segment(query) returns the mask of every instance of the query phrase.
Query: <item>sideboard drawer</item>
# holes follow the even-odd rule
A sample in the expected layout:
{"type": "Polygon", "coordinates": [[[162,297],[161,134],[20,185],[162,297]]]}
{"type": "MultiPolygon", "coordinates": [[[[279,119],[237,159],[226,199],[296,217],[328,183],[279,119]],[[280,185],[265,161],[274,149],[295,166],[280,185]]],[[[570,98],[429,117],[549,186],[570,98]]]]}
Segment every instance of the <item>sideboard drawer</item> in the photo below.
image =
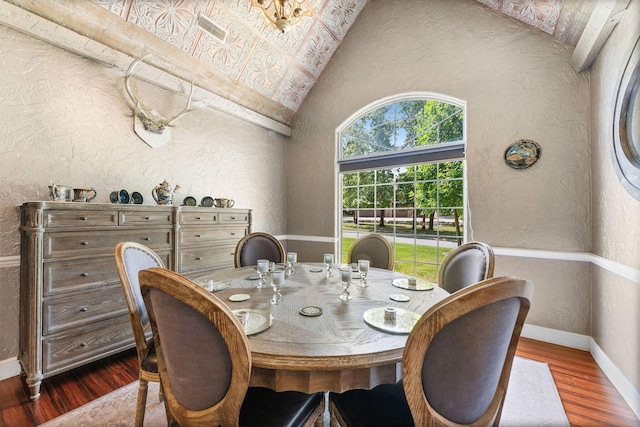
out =
{"type": "Polygon", "coordinates": [[[43,222],[45,228],[80,227],[87,227],[118,226],[118,213],[116,210],[94,211],[70,210],[47,210],[44,215],[43,222]]]}
{"type": "Polygon", "coordinates": [[[218,213],[209,208],[200,209],[191,211],[183,211],[179,213],[180,218],[179,220],[180,224],[191,225],[213,225],[218,223],[218,213]]]}
{"type": "Polygon", "coordinates": [[[70,291],[95,288],[95,287],[113,282],[119,282],[119,278],[116,269],[115,258],[112,256],[95,259],[50,262],[44,263],[43,272],[43,293],[45,297],[66,293],[70,291]]]}
{"type": "Polygon", "coordinates": [[[142,226],[146,225],[163,226],[172,226],[172,211],[148,210],[150,211],[124,211],[119,213],[119,224],[126,226],[142,226]]]}
{"type": "Polygon", "coordinates": [[[179,273],[190,273],[196,271],[233,266],[234,258],[235,245],[226,245],[224,246],[210,247],[198,249],[185,249],[179,251],[179,264],[181,267],[179,273]]]}
{"type": "Polygon", "coordinates": [[[43,336],[52,333],[62,330],[80,326],[92,324],[100,320],[106,319],[125,314],[128,312],[121,285],[104,287],[97,290],[74,295],[66,298],[48,299],[43,302],[43,336]]]}
{"type": "Polygon", "coordinates": [[[246,227],[232,227],[202,228],[192,229],[185,227],[179,231],[179,241],[180,245],[193,245],[204,244],[211,245],[212,242],[229,241],[236,243],[243,237],[245,236],[247,230],[246,227]]]}
{"type": "Polygon", "coordinates": [[[241,213],[225,212],[219,214],[219,218],[220,224],[239,223],[248,224],[249,220],[247,213],[241,213]]]}
{"type": "Polygon", "coordinates": [[[95,324],[85,328],[80,328],[76,331],[65,332],[52,337],[45,337],[42,344],[43,352],[43,375],[52,371],[59,370],[86,360],[99,357],[105,353],[120,348],[125,348],[133,343],[132,331],[128,316],[122,316],[111,320],[95,324]]]}
{"type": "Polygon", "coordinates": [[[172,230],[168,229],[162,230],[151,230],[121,231],[114,232],[104,231],[100,231],[92,233],[63,232],[57,233],[47,233],[44,237],[44,259],[59,257],[74,256],[81,256],[105,253],[112,254],[116,245],[120,242],[127,241],[131,241],[140,243],[152,249],[170,249],[172,244],[172,230]]]}

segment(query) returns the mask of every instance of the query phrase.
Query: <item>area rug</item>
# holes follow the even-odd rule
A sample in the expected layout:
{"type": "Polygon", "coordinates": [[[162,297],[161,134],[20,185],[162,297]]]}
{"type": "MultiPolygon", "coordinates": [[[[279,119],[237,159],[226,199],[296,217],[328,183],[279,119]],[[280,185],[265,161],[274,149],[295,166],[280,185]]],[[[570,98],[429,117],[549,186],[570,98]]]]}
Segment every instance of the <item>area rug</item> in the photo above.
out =
{"type": "MultiPolygon", "coordinates": [[[[544,427],[568,427],[569,423],[565,413],[556,387],[547,364],[522,358],[515,357],[500,427],[544,427]]],[[[134,382],[89,403],[41,425],[41,427],[128,427],[134,425],[138,382],[134,382]]],[[[166,426],[164,406],[158,399],[158,383],[149,383],[148,398],[144,425],[148,427],[157,427],[166,426]]],[[[325,426],[329,427],[328,414],[325,414],[325,426]]]]}

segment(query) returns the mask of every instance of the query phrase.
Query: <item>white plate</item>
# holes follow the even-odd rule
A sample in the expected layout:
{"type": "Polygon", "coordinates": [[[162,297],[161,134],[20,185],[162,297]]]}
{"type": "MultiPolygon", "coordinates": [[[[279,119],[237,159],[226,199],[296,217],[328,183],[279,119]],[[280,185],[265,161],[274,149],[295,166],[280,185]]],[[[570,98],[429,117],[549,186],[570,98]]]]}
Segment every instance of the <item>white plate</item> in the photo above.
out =
{"type": "Polygon", "coordinates": [[[247,335],[251,335],[256,334],[265,330],[269,328],[272,324],[272,318],[269,312],[263,310],[253,309],[236,309],[238,310],[232,310],[236,316],[238,312],[244,312],[246,317],[245,318],[243,326],[247,335]]]}
{"type": "Polygon", "coordinates": [[[229,300],[235,302],[240,302],[248,300],[250,297],[250,295],[246,294],[234,294],[230,296],[229,295],[229,300]]]}
{"type": "Polygon", "coordinates": [[[397,334],[409,334],[417,322],[420,318],[419,314],[407,310],[396,308],[396,319],[393,321],[387,321],[384,317],[385,307],[377,307],[366,311],[363,316],[365,322],[371,326],[386,332],[397,334]]]}
{"type": "Polygon", "coordinates": [[[308,271],[315,273],[318,273],[324,271],[322,270],[324,269],[320,268],[315,267],[317,268],[312,268],[308,271]]]}
{"type": "Polygon", "coordinates": [[[406,302],[410,300],[410,297],[406,295],[402,294],[393,294],[388,297],[392,300],[400,302],[406,302]]]}
{"type": "Polygon", "coordinates": [[[408,278],[399,278],[393,280],[392,283],[393,286],[403,289],[418,291],[426,291],[434,289],[435,284],[422,279],[416,279],[416,284],[411,286],[408,282],[408,278]]]}

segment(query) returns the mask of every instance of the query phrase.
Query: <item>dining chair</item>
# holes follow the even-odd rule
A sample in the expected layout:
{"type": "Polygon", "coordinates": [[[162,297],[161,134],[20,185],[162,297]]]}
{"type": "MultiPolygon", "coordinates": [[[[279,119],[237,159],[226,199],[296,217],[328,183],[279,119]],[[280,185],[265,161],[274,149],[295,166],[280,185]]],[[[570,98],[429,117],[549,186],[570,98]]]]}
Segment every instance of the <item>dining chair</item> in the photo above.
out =
{"type": "Polygon", "coordinates": [[[255,232],[245,235],[238,243],[235,250],[234,262],[236,268],[253,265],[256,265],[258,259],[267,259],[273,262],[280,263],[285,262],[285,252],[281,243],[273,236],[267,233],[259,232],[255,232]]]}
{"type": "Polygon", "coordinates": [[[484,243],[475,241],[463,244],[455,248],[447,254],[442,263],[438,275],[438,285],[446,290],[450,293],[452,293],[476,283],[493,277],[494,269],[494,254],[492,248],[488,245],[484,243]]]}
{"type": "Polygon", "coordinates": [[[251,374],[252,360],[247,336],[237,317],[220,299],[188,279],[172,271],[160,268],[150,268],[139,273],[143,298],[147,306],[158,358],[159,373],[168,407],[174,420],[182,427],[199,426],[309,426],[321,421],[324,410],[324,393],[309,394],[297,392],[277,392],[264,388],[248,387],[251,374]]]}
{"type": "MultiPolygon", "coordinates": [[[[143,245],[133,242],[120,242],[115,249],[115,256],[116,266],[127,306],[138,358],[139,370],[139,386],[136,411],[136,427],[142,427],[144,422],[148,385],[148,381],[161,382],[158,372],[156,352],[153,343],[147,311],[141,294],[138,277],[138,272],[149,267],[164,267],[163,262],[154,251],[143,245]]],[[[159,396],[162,400],[162,388],[159,396]]]]}
{"type": "Polygon", "coordinates": [[[368,234],[361,237],[354,242],[349,249],[347,257],[347,263],[354,263],[360,260],[369,260],[371,267],[393,270],[394,264],[394,253],[391,245],[386,238],[378,234],[368,234]]]}
{"type": "Polygon", "coordinates": [[[330,393],[331,426],[403,426],[498,426],[500,420],[516,347],[533,296],[533,285],[528,281],[513,277],[499,277],[483,281],[459,291],[436,304],[420,318],[408,337],[402,359],[402,382],[377,386],[371,390],[352,390],[340,394],[330,393]]]}

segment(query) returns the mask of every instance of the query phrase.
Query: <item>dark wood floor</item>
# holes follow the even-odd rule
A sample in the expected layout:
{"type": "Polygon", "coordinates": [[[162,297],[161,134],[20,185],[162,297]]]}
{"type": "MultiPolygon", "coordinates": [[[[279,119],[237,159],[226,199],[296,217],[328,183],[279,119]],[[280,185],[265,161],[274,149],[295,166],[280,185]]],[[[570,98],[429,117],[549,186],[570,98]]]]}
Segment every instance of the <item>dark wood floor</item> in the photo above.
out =
{"type": "MultiPolygon", "coordinates": [[[[41,398],[35,402],[30,402],[27,388],[20,377],[11,378],[0,382],[0,426],[13,427],[24,427],[35,426],[82,405],[137,379],[137,364],[135,351],[128,351],[84,367],[44,380],[41,390],[41,398]]],[[[519,343],[517,355],[548,363],[557,386],[567,415],[572,426],[589,426],[640,427],[640,421],[604,375],[588,352],[553,345],[522,338],[519,343]]]]}

